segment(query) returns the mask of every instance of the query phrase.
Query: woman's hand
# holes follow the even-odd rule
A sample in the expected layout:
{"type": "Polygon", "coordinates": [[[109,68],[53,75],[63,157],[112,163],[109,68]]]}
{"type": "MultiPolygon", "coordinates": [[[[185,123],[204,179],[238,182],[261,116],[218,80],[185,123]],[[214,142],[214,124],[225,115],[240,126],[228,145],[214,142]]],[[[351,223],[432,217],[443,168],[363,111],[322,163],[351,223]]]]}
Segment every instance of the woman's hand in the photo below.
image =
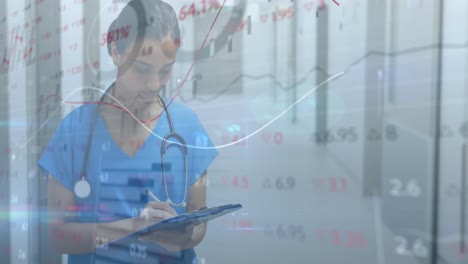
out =
{"type": "MultiPolygon", "coordinates": [[[[139,237],[139,240],[144,241],[152,242],[156,243],[170,251],[179,251],[191,240],[193,232],[193,225],[188,225],[180,229],[161,230],[139,237]]],[[[177,212],[166,202],[152,201],[148,203],[139,216],[141,226],[138,229],[144,228],[165,219],[177,216],[177,212]]]]}
{"type": "Polygon", "coordinates": [[[172,217],[177,216],[177,212],[167,203],[166,202],[154,201],[150,201],[142,211],[139,216],[140,217],[145,220],[154,222],[154,220],[161,220],[172,217]]]}
{"type": "Polygon", "coordinates": [[[177,216],[177,213],[168,203],[156,201],[150,201],[145,207],[137,217],[133,218],[133,226],[129,227],[133,232],[143,229],[156,223],[162,220],[176,216],[177,216]]]}

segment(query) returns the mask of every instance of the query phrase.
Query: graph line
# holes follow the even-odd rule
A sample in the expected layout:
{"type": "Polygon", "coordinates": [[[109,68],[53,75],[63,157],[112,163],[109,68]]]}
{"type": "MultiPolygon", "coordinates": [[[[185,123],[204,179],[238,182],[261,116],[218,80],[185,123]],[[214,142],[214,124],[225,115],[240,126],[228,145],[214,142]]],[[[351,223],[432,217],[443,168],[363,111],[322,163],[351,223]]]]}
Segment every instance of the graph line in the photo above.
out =
{"type": "MultiPolygon", "coordinates": [[[[319,66],[317,65],[309,70],[304,77],[300,80],[290,85],[284,85],[276,79],[274,74],[253,75],[245,74],[241,74],[238,76],[229,84],[218,93],[208,98],[195,97],[191,99],[184,99],[180,94],[181,101],[188,102],[197,100],[203,102],[208,102],[213,100],[219,97],[225,93],[237,82],[243,79],[243,78],[253,80],[267,79],[271,79],[276,86],[283,90],[287,91],[295,87],[303,82],[307,79],[309,75],[317,71],[321,73],[326,77],[330,77],[331,74],[319,66]]],[[[464,43],[456,44],[435,44],[412,48],[405,49],[400,51],[392,52],[387,52],[371,50],[354,61],[345,68],[344,72],[346,72],[360,63],[370,57],[378,56],[383,57],[395,57],[408,54],[429,50],[437,48],[448,49],[460,49],[468,47],[468,42],[464,43]]]]}
{"type": "MultiPolygon", "coordinates": [[[[332,76],[318,85],[313,88],[308,92],[301,97],[270,121],[255,131],[248,135],[236,141],[227,144],[216,146],[210,147],[206,147],[191,145],[185,145],[189,148],[200,149],[218,149],[225,148],[231,146],[248,139],[253,136],[257,134],[263,130],[289,111],[296,105],[302,101],[307,97],[325,84],[342,76],[344,73],[343,71],[332,76]]],[[[119,104],[121,108],[125,109],[132,117],[137,122],[146,130],[152,135],[162,140],[164,139],[152,131],[147,127],[116,98],[109,93],[105,94],[115,100],[119,104]]],[[[56,113],[61,107],[57,107],[51,115],[39,128],[30,138],[26,140],[23,144],[17,145],[17,147],[24,148],[39,132],[50,120],[56,113]]],[[[65,104],[65,101],[74,94],[82,90],[87,89],[95,90],[104,94],[107,93],[106,92],[94,87],[84,87],[82,88],[78,88],[71,92],[61,103],[61,105],[65,104]]],[[[167,139],[168,143],[172,143],[180,145],[180,142],[172,141],[167,139]]],[[[98,104],[98,101],[93,103],[98,104]]]]}

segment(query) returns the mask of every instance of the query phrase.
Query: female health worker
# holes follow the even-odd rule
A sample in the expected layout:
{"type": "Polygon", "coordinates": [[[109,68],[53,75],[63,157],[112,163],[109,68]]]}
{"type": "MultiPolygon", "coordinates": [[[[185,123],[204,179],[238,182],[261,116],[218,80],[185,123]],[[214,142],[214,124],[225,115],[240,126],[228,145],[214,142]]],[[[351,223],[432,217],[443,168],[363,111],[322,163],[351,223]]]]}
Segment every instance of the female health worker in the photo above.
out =
{"type": "Polygon", "coordinates": [[[123,246],[110,245],[99,247],[107,242],[119,239],[163,219],[206,206],[207,169],[218,154],[204,128],[194,112],[181,104],[176,103],[168,104],[159,94],[170,77],[180,43],[180,32],[176,14],[170,5],[160,0],[131,0],[108,29],[110,34],[126,27],[130,30],[126,38],[109,38],[108,50],[117,68],[117,78],[102,96],[100,104],[84,104],[73,111],[62,120],[49,144],[55,149],[60,148],[61,152],[44,151],[38,163],[48,177],[48,203],[50,240],[56,250],[69,256],[69,263],[198,263],[194,247],[202,241],[206,231],[206,224],[191,226],[177,230],[155,232],[123,246]],[[161,139],[172,131],[180,135],[187,146],[187,155],[185,159],[182,144],[174,136],[165,142],[161,139]],[[179,143],[167,148],[163,166],[161,144],[170,145],[167,141],[179,143]],[[121,109],[114,107],[120,101],[143,125],[121,109]],[[145,188],[155,194],[160,201],[149,200],[145,188]]]}

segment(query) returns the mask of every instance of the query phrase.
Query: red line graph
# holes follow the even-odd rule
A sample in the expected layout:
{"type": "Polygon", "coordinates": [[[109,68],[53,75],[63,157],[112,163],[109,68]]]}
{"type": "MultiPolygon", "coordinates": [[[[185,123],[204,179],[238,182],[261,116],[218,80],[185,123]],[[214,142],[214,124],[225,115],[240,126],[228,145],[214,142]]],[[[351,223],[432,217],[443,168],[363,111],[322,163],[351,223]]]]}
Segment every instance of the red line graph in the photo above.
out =
{"type": "MultiPolygon", "coordinates": [[[[201,51],[205,45],[210,34],[215,24],[218,19],[220,14],[224,7],[227,0],[224,0],[213,21],[207,34],[206,35],[204,40],[196,55],[194,60],[191,65],[179,87],[167,106],[167,109],[172,104],[174,100],[179,94],[181,90],[192,70],[200,55],[201,51]]],[[[54,97],[58,99],[63,102],[71,104],[100,104],[109,105],[120,109],[129,114],[131,114],[129,111],[117,105],[111,103],[101,102],[80,102],[68,101],[64,101],[62,97],[58,95],[54,94],[46,97],[41,103],[41,105],[50,98],[54,97]]],[[[159,118],[162,114],[162,112],[150,120],[139,120],[140,122],[145,124],[153,121],[159,118]]]]}
{"type": "MultiPolygon", "coordinates": [[[[169,107],[172,103],[174,100],[176,96],[178,96],[181,90],[193,68],[200,55],[201,51],[206,43],[207,40],[220,14],[224,7],[227,0],[224,0],[214,19],[213,23],[212,23],[208,32],[206,35],[204,40],[189,70],[180,85],[180,86],[176,92],[176,93],[172,98],[167,107],[169,107]]],[[[157,118],[162,114],[160,114],[155,118],[157,118]]]]}

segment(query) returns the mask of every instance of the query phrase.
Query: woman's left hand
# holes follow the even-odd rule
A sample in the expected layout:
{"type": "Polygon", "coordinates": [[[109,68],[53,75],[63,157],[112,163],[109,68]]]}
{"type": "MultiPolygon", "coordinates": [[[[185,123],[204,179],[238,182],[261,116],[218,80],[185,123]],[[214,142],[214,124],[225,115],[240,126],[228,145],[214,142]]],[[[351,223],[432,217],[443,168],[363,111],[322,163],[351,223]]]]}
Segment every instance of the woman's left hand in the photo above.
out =
{"type": "Polygon", "coordinates": [[[165,248],[169,251],[179,251],[185,248],[185,245],[191,240],[193,233],[194,229],[194,225],[191,224],[179,229],[172,229],[166,230],[156,231],[150,234],[142,236],[138,239],[142,241],[154,242],[165,248]]]}

